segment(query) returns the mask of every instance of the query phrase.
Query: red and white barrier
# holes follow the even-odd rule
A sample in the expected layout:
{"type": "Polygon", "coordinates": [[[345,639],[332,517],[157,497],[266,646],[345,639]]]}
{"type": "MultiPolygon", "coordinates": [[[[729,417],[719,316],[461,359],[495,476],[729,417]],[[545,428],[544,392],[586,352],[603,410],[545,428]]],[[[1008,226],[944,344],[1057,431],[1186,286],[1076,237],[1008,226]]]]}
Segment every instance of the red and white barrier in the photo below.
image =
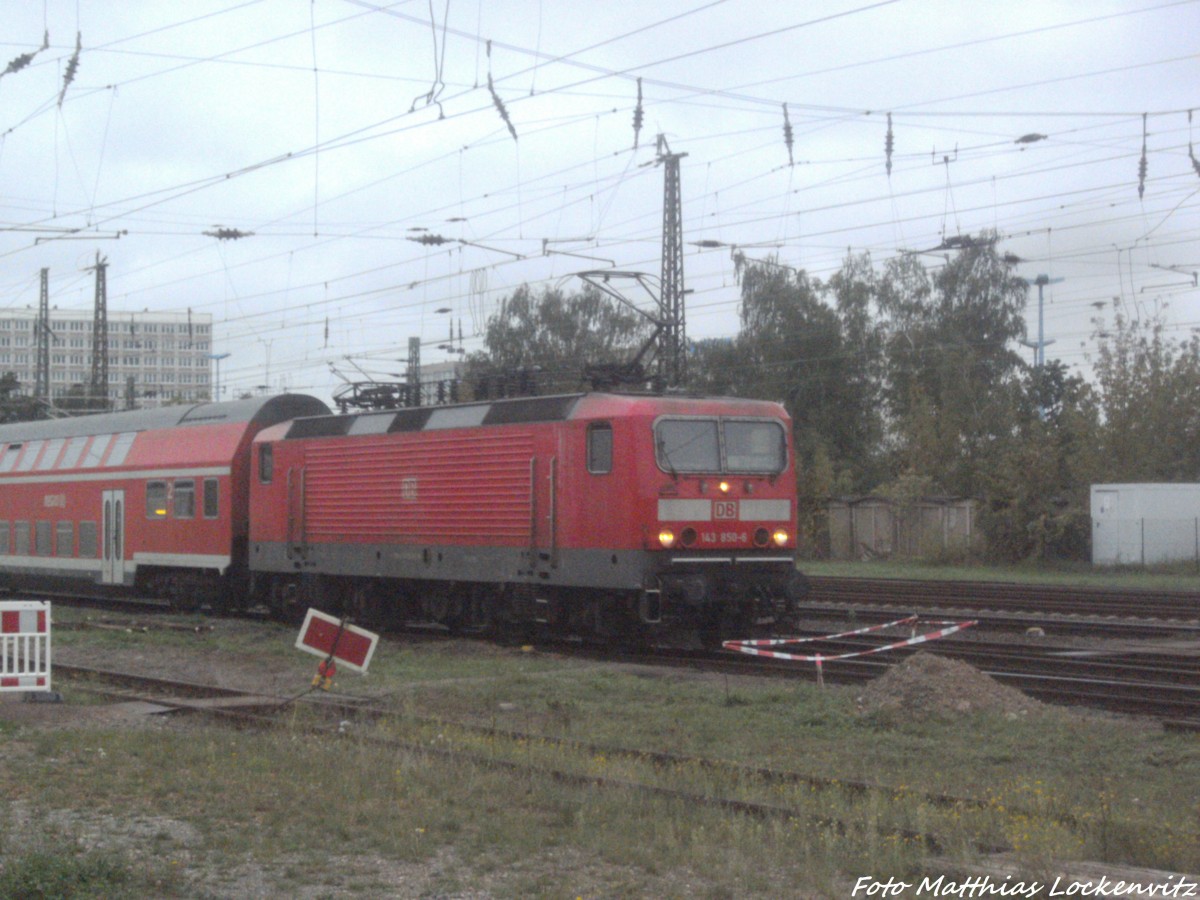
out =
{"type": "Polygon", "coordinates": [[[929,620],[923,624],[945,626],[934,631],[916,635],[915,630],[920,618],[915,615],[885,623],[831,635],[805,638],[784,638],[723,642],[723,648],[757,656],[815,663],[819,682],[823,682],[823,672],[822,667],[825,662],[855,658],[919,644],[947,636],[977,624],[977,620],[957,622],[948,620],[929,620]],[[879,647],[833,655],[817,654],[806,655],[777,650],[763,649],[769,647],[796,646],[807,643],[839,639],[883,630],[904,625],[912,626],[914,633],[907,639],[879,647]]]}
{"type": "Polygon", "coordinates": [[[51,691],[51,615],[49,602],[25,601],[0,601],[0,692],[25,691],[51,691]]]}

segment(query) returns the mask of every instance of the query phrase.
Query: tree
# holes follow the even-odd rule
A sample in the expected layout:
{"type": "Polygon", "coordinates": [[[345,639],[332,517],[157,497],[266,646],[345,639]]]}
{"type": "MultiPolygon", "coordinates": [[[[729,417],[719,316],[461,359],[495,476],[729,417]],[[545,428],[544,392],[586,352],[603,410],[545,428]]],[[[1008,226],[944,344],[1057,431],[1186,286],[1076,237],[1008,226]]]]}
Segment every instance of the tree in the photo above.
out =
{"type": "Polygon", "coordinates": [[[997,254],[995,236],[986,235],[968,243],[931,277],[913,256],[901,257],[888,263],[879,291],[887,360],[884,393],[889,412],[889,431],[898,470],[932,475],[941,489],[962,496],[978,496],[992,450],[1011,427],[1021,362],[1013,346],[1026,333],[1022,313],[1028,288],[1012,271],[1012,263],[997,254]]]}
{"type": "Polygon", "coordinates": [[[485,350],[467,357],[466,381],[477,385],[485,381],[502,382],[512,388],[523,378],[530,387],[535,381],[538,394],[580,389],[585,380],[584,371],[587,365],[617,365],[631,361],[650,333],[645,319],[590,288],[571,294],[547,287],[537,294],[524,284],[504,301],[500,310],[488,320],[484,340],[485,350]]]}
{"type": "Polygon", "coordinates": [[[21,384],[14,372],[6,372],[0,378],[0,422],[15,422],[30,421],[42,418],[42,407],[34,398],[20,393],[21,384]]]}
{"type": "Polygon", "coordinates": [[[1178,343],[1164,337],[1164,324],[1161,316],[1130,320],[1118,311],[1113,327],[1098,332],[1099,347],[1095,367],[1103,415],[1101,441],[1109,481],[1200,481],[1200,339],[1194,336],[1178,343]]]}
{"type": "Polygon", "coordinates": [[[1007,561],[1024,559],[1087,558],[1090,541],[1090,486],[1102,464],[1098,452],[1099,406],[1094,389],[1078,375],[1070,375],[1062,362],[1052,362],[1040,367],[1028,367],[1021,375],[1012,431],[992,455],[992,464],[983,477],[984,507],[980,523],[987,535],[990,556],[1007,561]]]}

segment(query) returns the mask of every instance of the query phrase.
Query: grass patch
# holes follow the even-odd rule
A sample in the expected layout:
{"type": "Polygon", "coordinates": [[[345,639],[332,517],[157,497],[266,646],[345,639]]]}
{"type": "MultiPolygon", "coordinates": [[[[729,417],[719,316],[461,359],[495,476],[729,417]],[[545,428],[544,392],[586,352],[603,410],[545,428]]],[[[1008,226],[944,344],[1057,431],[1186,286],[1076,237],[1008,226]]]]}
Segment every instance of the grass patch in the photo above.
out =
{"type": "Polygon", "coordinates": [[[65,842],[51,847],[5,856],[0,865],[0,896],[25,900],[124,900],[131,897],[186,897],[185,886],[177,874],[154,867],[149,872],[144,864],[135,863],[123,854],[97,850],[86,851],[65,842]]]}
{"type": "MultiPolygon", "coordinates": [[[[5,729],[6,763],[0,772],[0,848],[9,852],[26,828],[12,810],[27,810],[70,846],[92,846],[95,833],[109,836],[121,878],[120,854],[148,855],[179,875],[196,896],[237,894],[239,873],[254,872],[254,892],[284,894],[323,885],[331,894],[358,886],[416,885],[428,895],[481,890],[500,897],[648,895],[717,897],[780,894],[844,896],[847,877],[862,873],[903,878],[929,869],[931,848],[906,836],[913,832],[937,835],[939,855],[970,862],[980,844],[1011,847],[1032,871],[1050,860],[1087,859],[1180,871],[1200,869],[1200,741],[1134,723],[1055,711],[1025,719],[979,713],[948,718],[858,711],[854,689],[743,679],[729,682],[688,672],[621,667],[475,642],[391,642],[379,648],[367,678],[339,677],[337,691],[369,695],[396,713],[379,725],[352,721],[342,734],[310,735],[310,711],[295,708],[283,730],[260,734],[190,721],[154,728],[5,729]],[[632,790],[584,786],[495,766],[489,760],[786,807],[792,817],[763,820],[632,790]],[[834,784],[784,783],[754,778],[731,766],[664,766],[605,748],[663,751],[810,775],[834,784]],[[467,723],[527,733],[518,741],[482,734],[467,723]],[[958,805],[932,802],[928,793],[968,798],[958,805]],[[867,780],[883,787],[865,793],[844,783],[867,780]],[[384,748],[377,737],[403,744],[384,748]]],[[[229,654],[293,666],[306,685],[314,660],[291,649],[295,629],[278,624],[216,621],[213,633],[196,634],[102,632],[115,653],[133,647],[164,659],[220,659],[229,654]]],[[[62,632],[85,642],[93,632],[62,632]]]]}

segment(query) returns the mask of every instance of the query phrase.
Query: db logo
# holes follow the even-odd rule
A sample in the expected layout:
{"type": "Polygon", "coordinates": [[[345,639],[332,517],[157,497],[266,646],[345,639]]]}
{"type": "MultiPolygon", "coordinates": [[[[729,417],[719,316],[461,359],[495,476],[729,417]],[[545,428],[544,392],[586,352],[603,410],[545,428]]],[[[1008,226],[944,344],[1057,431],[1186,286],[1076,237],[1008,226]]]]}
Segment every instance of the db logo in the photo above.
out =
{"type": "Polygon", "coordinates": [[[717,519],[737,519],[738,515],[738,503],[735,499],[728,501],[714,501],[714,517],[717,519]]]}

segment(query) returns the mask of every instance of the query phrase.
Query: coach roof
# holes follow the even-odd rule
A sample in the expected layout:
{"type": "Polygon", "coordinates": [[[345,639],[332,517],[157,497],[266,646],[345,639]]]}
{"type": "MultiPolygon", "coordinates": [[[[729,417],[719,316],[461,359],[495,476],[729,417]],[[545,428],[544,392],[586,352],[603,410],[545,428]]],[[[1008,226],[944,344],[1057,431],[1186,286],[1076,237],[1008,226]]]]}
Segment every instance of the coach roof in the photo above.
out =
{"type": "Polygon", "coordinates": [[[324,415],[330,412],[325,403],[311,396],[299,394],[285,394],[267,398],[255,398],[223,402],[160,407],[155,409],[123,411],[0,425],[0,445],[34,440],[146,431],[218,424],[252,423],[265,426],[300,416],[324,415]]]}

